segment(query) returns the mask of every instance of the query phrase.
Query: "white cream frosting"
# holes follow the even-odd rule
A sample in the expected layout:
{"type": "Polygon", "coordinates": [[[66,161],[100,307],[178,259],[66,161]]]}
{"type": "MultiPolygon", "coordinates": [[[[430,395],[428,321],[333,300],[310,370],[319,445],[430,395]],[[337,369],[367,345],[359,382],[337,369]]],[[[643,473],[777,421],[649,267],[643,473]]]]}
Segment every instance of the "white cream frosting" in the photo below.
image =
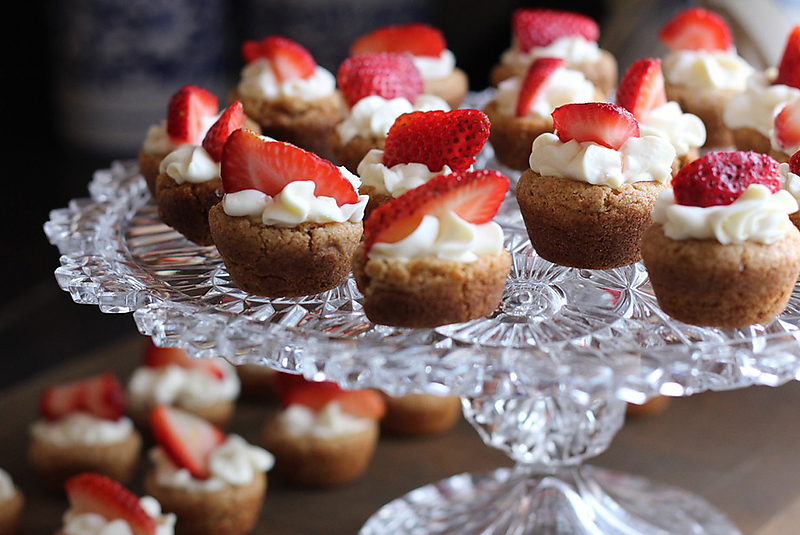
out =
{"type": "Polygon", "coordinates": [[[312,75],[305,79],[299,78],[279,82],[275,76],[270,61],[265,58],[259,58],[245,66],[241,72],[241,78],[237,89],[241,95],[246,97],[272,100],[282,97],[295,98],[305,101],[311,101],[331,95],[335,91],[336,81],[334,75],[323,67],[317,66],[312,75]]]}
{"type": "Polygon", "coordinates": [[[421,94],[411,103],[408,99],[400,97],[392,99],[386,99],[377,95],[370,95],[359,100],[352,108],[349,115],[335,127],[341,142],[345,144],[356,137],[386,137],[389,130],[399,116],[405,113],[416,111],[449,110],[450,108],[444,100],[434,95],[426,94],[421,94]]]}
{"type": "Polygon", "coordinates": [[[592,142],[580,142],[573,140],[563,143],[555,134],[543,133],[534,140],[532,153],[529,159],[531,169],[543,176],[548,176],[573,179],[596,185],[604,185],[617,188],[626,183],[649,181],[663,182],[671,177],[671,168],[675,155],[675,150],[669,142],[655,136],[631,137],[617,150],[611,149],[592,142]]]}
{"type": "MultiPolygon", "coordinates": [[[[122,519],[108,520],[101,515],[94,513],[83,513],[77,514],[68,509],[63,518],[63,535],[133,535],[133,531],[128,523],[122,519]]],[[[152,497],[146,496],[140,499],[140,504],[145,511],[156,523],[156,535],[173,535],[176,518],[174,513],[162,514],[160,503],[152,497]]]]}
{"type": "Polygon", "coordinates": [[[377,193],[396,197],[425,183],[435,176],[451,174],[453,169],[446,165],[438,171],[430,171],[426,164],[418,163],[403,163],[388,167],[383,164],[384,151],[380,149],[372,149],[365,156],[359,164],[357,170],[363,185],[374,187],[377,193]]]}
{"type": "MultiPolygon", "coordinates": [[[[528,116],[538,117],[547,120],[549,124],[553,124],[551,114],[555,108],[568,103],[576,103],[591,102],[596,100],[596,89],[593,83],[587,79],[582,72],[560,67],[551,74],[540,89],[531,106],[528,116]]],[[[495,100],[497,104],[498,113],[508,116],[516,116],[517,103],[523,80],[521,76],[515,76],[502,81],[498,86],[495,100]]]]}
{"type": "Polygon", "coordinates": [[[10,475],[4,470],[0,468],[0,502],[6,501],[10,499],[15,495],[16,491],[13,481],[10,475]]]}
{"type": "Polygon", "coordinates": [[[760,184],[752,184],[730,205],[703,207],[680,205],[676,203],[673,190],[669,188],[659,195],[652,213],[653,221],[664,225],[664,232],[667,237],[677,240],[694,239],[715,239],[722,245],[750,242],[769,244],[781,239],[789,229],[793,227],[788,215],[798,210],[798,203],[789,191],[781,190],[773,194],[767,187],[760,184]]]}
{"type": "Polygon", "coordinates": [[[304,436],[312,436],[317,438],[328,439],[344,435],[359,433],[368,429],[375,425],[373,420],[366,418],[360,418],[343,412],[339,403],[334,401],[328,404],[320,411],[314,411],[307,407],[299,404],[290,405],[278,415],[280,424],[290,435],[299,437],[304,436]]]}
{"type": "Polygon", "coordinates": [[[222,378],[216,377],[201,369],[191,369],[173,365],[158,367],[140,367],[135,370],[128,385],[129,402],[133,408],[151,408],[161,404],[181,406],[188,409],[211,405],[219,402],[235,400],[240,390],[240,382],[233,366],[220,359],[218,366],[222,372],[222,378]]]}
{"type": "Polygon", "coordinates": [[[774,119],[786,103],[797,98],[800,99],[800,90],[783,84],[772,85],[772,81],[777,77],[777,69],[770,68],[763,72],[756,72],[748,79],[746,89],[729,100],[724,110],[723,120],[728,128],[734,129],[748,127],[756,130],[767,138],[771,138],[774,130],[774,119]]]}
{"type": "Polygon", "coordinates": [[[677,102],[670,101],[657,108],[653,109],[645,119],[639,122],[641,137],[648,136],[655,136],[669,141],[673,146],[678,156],[682,156],[688,153],[690,149],[701,147],[705,144],[707,132],[703,121],[694,114],[684,113],[677,102]]]}
{"type": "Polygon", "coordinates": [[[516,42],[501,55],[501,63],[517,70],[525,70],[534,59],[542,57],[552,57],[564,59],[567,66],[573,66],[577,64],[596,63],[601,58],[601,51],[597,42],[588,40],[580,35],[560,37],[544,47],[534,47],[524,53],[516,42]]]}
{"type": "Polygon", "coordinates": [[[790,167],[788,163],[781,163],[779,166],[779,172],[782,188],[790,193],[794,198],[800,202],[800,176],[790,171],[790,167]]]}
{"type": "Polygon", "coordinates": [[[170,152],[161,162],[159,166],[159,172],[168,175],[178,184],[189,183],[197,184],[206,182],[220,177],[220,163],[214,161],[207,151],[201,146],[185,144],[170,152]]]}
{"type": "Polygon", "coordinates": [[[664,75],[670,83],[697,89],[712,88],[727,90],[744,91],[747,81],[754,71],[747,61],[732,51],[677,50],[669,53],[664,59],[664,75]]]}
{"type": "Polygon", "coordinates": [[[448,49],[444,49],[439,56],[413,56],[412,61],[415,66],[424,80],[431,80],[444,78],[450,75],[455,70],[456,60],[454,54],[448,49]]]}
{"type": "MultiPolygon", "coordinates": [[[[171,139],[167,132],[167,121],[163,120],[160,124],[150,126],[146,135],[143,145],[143,150],[148,153],[155,154],[166,154],[176,149],[180,144],[171,139]]],[[[190,141],[190,145],[201,145],[208,131],[219,118],[221,114],[201,118],[201,127],[195,139],[190,141]]]]}
{"type": "Polygon", "coordinates": [[[210,477],[204,480],[195,479],[186,468],[177,467],[160,447],[156,447],[150,450],[150,458],[154,465],[156,483],[164,486],[180,488],[197,491],[212,492],[219,490],[231,485],[236,486],[246,485],[250,483],[258,472],[266,472],[274,466],[275,459],[271,453],[260,447],[250,444],[239,435],[230,434],[222,444],[212,451],[209,457],[210,477]]]}
{"type": "Polygon", "coordinates": [[[432,215],[425,215],[416,229],[400,241],[393,243],[374,242],[369,254],[369,258],[406,261],[422,257],[434,257],[457,262],[473,262],[482,256],[499,254],[503,248],[503,229],[493,221],[477,225],[469,223],[450,211],[440,218],[432,215]]]}
{"type": "MultiPolygon", "coordinates": [[[[785,146],[777,140],[773,121],[773,126],[770,131],[769,135],[772,149],[774,150],[788,155],[792,155],[800,150],[800,140],[795,146],[785,146]]],[[[794,105],[800,107],[800,96],[798,96],[795,104],[794,98],[790,100],[794,105]]],[[[778,115],[782,111],[782,107],[777,111],[778,115]]],[[[799,124],[797,128],[800,128],[799,124]]]]}
{"type": "Polygon", "coordinates": [[[74,413],[58,420],[51,421],[45,420],[37,420],[31,426],[31,435],[36,440],[64,447],[86,445],[105,445],[119,443],[129,438],[134,430],[132,422],[129,418],[123,417],[115,421],[103,419],[84,413],[74,413]]]}

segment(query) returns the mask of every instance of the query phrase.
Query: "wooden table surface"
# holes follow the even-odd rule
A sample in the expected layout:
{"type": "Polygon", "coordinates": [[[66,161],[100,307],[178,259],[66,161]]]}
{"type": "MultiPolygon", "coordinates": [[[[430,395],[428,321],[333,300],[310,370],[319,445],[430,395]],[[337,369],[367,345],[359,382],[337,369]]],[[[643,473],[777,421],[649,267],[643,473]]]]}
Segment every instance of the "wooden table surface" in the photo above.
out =
{"type": "MultiPolygon", "coordinates": [[[[800,404],[800,385],[795,382],[777,388],[755,387],[730,392],[701,394],[671,401],[663,413],[642,418],[630,418],[607,452],[595,459],[593,464],[642,476],[699,494],[722,510],[746,535],[792,535],[800,533],[800,431],[797,415],[800,404]]],[[[260,521],[254,533],[276,535],[355,534],[368,517],[383,504],[420,486],[457,473],[484,471],[511,464],[503,454],[484,445],[468,424],[462,420],[454,430],[437,437],[418,439],[381,438],[373,463],[365,476],[357,482],[329,490],[306,490],[289,487],[272,477],[260,521]]],[[[26,462],[29,424],[36,418],[36,401],[41,388],[52,382],[75,378],[111,369],[125,381],[140,359],[141,336],[130,336],[79,359],[47,371],[26,382],[0,392],[0,411],[6,423],[0,430],[0,466],[9,471],[26,496],[28,502],[21,531],[25,535],[49,535],[54,532],[67,505],[63,497],[44,494],[26,462]]],[[[240,402],[231,430],[256,443],[268,404],[240,402]]],[[[139,477],[131,489],[140,493],[139,477]]],[[[143,457],[141,471],[147,466],[143,457]]]]}

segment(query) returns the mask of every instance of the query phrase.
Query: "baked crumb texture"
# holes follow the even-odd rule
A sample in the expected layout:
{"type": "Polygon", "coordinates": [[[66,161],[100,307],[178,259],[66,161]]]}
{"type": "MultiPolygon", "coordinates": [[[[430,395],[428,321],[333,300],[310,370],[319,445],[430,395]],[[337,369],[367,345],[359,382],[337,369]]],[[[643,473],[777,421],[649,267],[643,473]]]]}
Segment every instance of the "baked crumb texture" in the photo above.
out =
{"type": "Polygon", "coordinates": [[[677,101],[684,113],[691,113],[699,117],[706,127],[707,137],[704,147],[713,148],[718,147],[722,148],[735,146],[733,134],[723,121],[723,112],[728,101],[738,92],[734,90],[706,89],[690,88],[682,85],[678,85],[665,81],[665,88],[668,101],[677,101]]]}
{"type": "Polygon", "coordinates": [[[23,511],[25,507],[25,499],[19,488],[15,486],[13,495],[8,499],[0,503],[0,535],[13,535],[17,533],[23,511]]]}
{"type": "Polygon", "coordinates": [[[351,260],[362,235],[363,227],[361,222],[328,223],[324,224],[304,223],[292,228],[269,227],[247,217],[233,217],[226,215],[220,202],[209,211],[209,222],[214,242],[234,283],[241,289],[247,292],[268,297],[283,297],[312,295],[337,287],[345,281],[351,269],[351,260]]]}
{"type": "Polygon", "coordinates": [[[465,72],[459,68],[455,68],[449,75],[443,78],[423,80],[423,93],[436,95],[446,101],[450,108],[455,109],[459,107],[469,89],[469,85],[468,78],[465,72]]]}
{"type": "Polygon", "coordinates": [[[397,397],[384,395],[387,410],[380,423],[382,433],[403,436],[418,436],[438,434],[449,430],[456,424],[462,412],[461,401],[459,397],[453,396],[441,396],[429,394],[412,393],[407,395],[397,397]]]}
{"type": "Polygon", "coordinates": [[[674,240],[665,236],[662,224],[654,224],[644,234],[642,248],[643,259],[660,306],[664,312],[683,322],[701,326],[726,327],[741,327],[770,321],[784,310],[800,272],[800,231],[793,227],[781,240],[769,245],[753,243],[723,245],[714,240],[674,240]]]}
{"type": "Polygon", "coordinates": [[[361,185],[359,188],[359,194],[369,196],[369,200],[365,209],[364,220],[366,221],[371,213],[380,206],[392,200],[393,198],[390,194],[378,193],[376,189],[372,186],[361,185]]]}
{"type": "Polygon", "coordinates": [[[553,263],[571,267],[590,269],[611,269],[635,263],[641,259],[640,242],[642,235],[651,222],[650,213],[660,192],[667,187],[668,183],[644,182],[625,184],[617,189],[564,178],[544,177],[529,169],[522,174],[516,189],[516,195],[531,243],[539,256],[553,263]]]}
{"type": "Polygon", "coordinates": [[[346,168],[353,173],[357,175],[357,169],[359,164],[369,151],[373,149],[384,149],[385,143],[385,138],[374,136],[367,137],[357,136],[353,138],[347,143],[343,143],[335,129],[332,129],[329,135],[329,140],[335,163],[346,168]]]}
{"type": "Polygon", "coordinates": [[[529,161],[532,150],[533,141],[541,134],[553,131],[553,124],[545,118],[537,117],[512,117],[498,113],[496,101],[490,101],[484,111],[487,115],[491,123],[490,142],[494,150],[496,159],[504,165],[513,169],[521,171],[529,168],[529,161]]]}
{"type": "Polygon", "coordinates": [[[159,173],[160,164],[166,155],[165,153],[152,153],[142,150],[139,151],[138,158],[138,165],[140,173],[145,179],[149,191],[152,197],[155,199],[157,195],[156,186],[156,180],[159,173]]]}
{"type": "Polygon", "coordinates": [[[156,198],[160,217],[163,222],[173,228],[191,241],[202,246],[209,246],[214,244],[211,234],[208,221],[208,213],[211,208],[222,200],[223,193],[222,182],[219,178],[202,183],[188,183],[178,184],[166,174],[159,174],[156,180],[156,198]]]}
{"type": "Polygon", "coordinates": [[[364,310],[369,320],[375,323],[400,327],[430,327],[463,322],[491,314],[499,304],[510,268],[511,256],[505,249],[500,254],[482,256],[472,263],[456,262],[430,257],[414,259],[409,262],[367,258],[363,247],[359,247],[353,260],[353,272],[359,289],[364,296],[364,310]]]}
{"type": "Polygon", "coordinates": [[[746,151],[753,151],[765,154],[770,154],[772,148],[770,139],[765,136],[755,129],[748,127],[743,127],[732,130],[732,134],[735,144],[737,150],[746,151]]]}

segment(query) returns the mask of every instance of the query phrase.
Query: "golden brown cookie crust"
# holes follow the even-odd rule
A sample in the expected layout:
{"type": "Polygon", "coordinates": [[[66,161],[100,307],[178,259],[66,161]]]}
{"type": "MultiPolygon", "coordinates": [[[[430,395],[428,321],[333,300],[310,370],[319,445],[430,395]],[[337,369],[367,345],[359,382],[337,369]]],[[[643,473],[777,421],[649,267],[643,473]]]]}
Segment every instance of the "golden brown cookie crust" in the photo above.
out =
{"type": "Polygon", "coordinates": [[[289,434],[281,423],[276,413],[267,419],[263,434],[265,447],[275,456],[276,461],[275,470],[285,479],[295,485],[313,487],[325,487],[343,484],[357,479],[366,471],[373,456],[378,441],[379,429],[376,422],[360,432],[330,437],[321,437],[310,435],[297,436],[289,434]]]}
{"type": "Polygon", "coordinates": [[[357,173],[357,169],[359,164],[370,150],[375,149],[379,149],[383,150],[385,145],[385,137],[372,136],[368,137],[357,136],[353,138],[345,144],[339,136],[335,128],[330,131],[329,139],[332,152],[334,156],[334,160],[338,165],[343,166],[353,173],[357,173]]]}
{"type": "MultiPolygon", "coordinates": [[[[235,411],[235,400],[221,400],[203,405],[194,405],[189,407],[179,404],[176,406],[201,418],[210,422],[221,429],[226,429],[230,422],[235,411]]],[[[150,429],[150,414],[154,407],[143,405],[129,405],[128,412],[130,417],[138,429],[147,436],[150,429]]]]}
{"type": "Polygon", "coordinates": [[[221,179],[217,178],[201,183],[188,183],[178,184],[168,175],[161,173],[156,179],[156,198],[158,205],[159,215],[162,221],[179,232],[192,242],[202,246],[214,245],[208,222],[208,211],[216,204],[222,200],[223,188],[221,179]]]}
{"type": "Polygon", "coordinates": [[[748,127],[744,127],[731,130],[734,140],[736,149],[743,151],[753,151],[768,155],[772,149],[770,139],[765,136],[756,129],[748,127]]]}
{"type": "Polygon", "coordinates": [[[454,396],[441,396],[429,394],[414,393],[398,397],[383,395],[386,405],[386,413],[381,421],[381,432],[395,435],[410,436],[417,436],[437,434],[447,431],[455,425],[461,415],[462,409],[460,397],[454,396]]]}
{"type": "Polygon", "coordinates": [[[693,325],[723,327],[741,327],[770,321],[784,310],[800,271],[800,231],[792,227],[782,239],[769,245],[751,243],[723,245],[714,240],[674,240],[666,236],[662,225],[654,224],[643,234],[642,255],[655,293],[662,310],[674,318],[693,325]]]}
{"type": "Polygon", "coordinates": [[[485,111],[491,123],[490,142],[495,152],[495,156],[499,162],[513,169],[522,171],[529,168],[529,161],[532,150],[533,141],[541,134],[553,131],[553,125],[550,120],[540,117],[523,117],[509,116],[499,113],[497,102],[493,100],[486,105],[485,111]]]}
{"type": "Polygon", "coordinates": [[[460,105],[469,89],[469,83],[468,78],[465,72],[459,68],[455,68],[448,76],[436,79],[428,79],[423,81],[423,93],[436,95],[446,101],[450,108],[457,109],[460,105]]]}
{"type": "Polygon", "coordinates": [[[352,257],[361,238],[363,227],[361,222],[338,222],[322,224],[305,223],[289,228],[268,227],[247,217],[233,217],[226,214],[221,202],[209,212],[209,222],[214,242],[234,283],[241,289],[247,292],[268,297],[282,297],[312,295],[337,287],[345,281],[350,271],[352,257]]]}
{"type": "Polygon", "coordinates": [[[138,155],[138,163],[139,171],[145,179],[149,191],[152,197],[155,199],[157,194],[156,187],[156,180],[159,173],[159,168],[161,162],[168,153],[152,153],[141,149],[138,155]]]}
{"type": "Polygon", "coordinates": [[[241,384],[241,390],[242,398],[250,400],[271,400],[277,398],[275,379],[277,371],[265,365],[259,364],[242,364],[235,367],[241,384]]]}
{"type": "Polygon", "coordinates": [[[245,485],[227,485],[216,491],[199,491],[162,485],[157,482],[154,470],[145,476],[144,486],[146,493],[160,502],[163,511],[176,514],[175,535],[244,535],[251,532],[257,523],[267,486],[267,479],[264,473],[256,472],[253,479],[245,485]]]}
{"type": "Polygon", "coordinates": [[[734,139],[733,134],[723,121],[723,112],[728,101],[739,92],[732,90],[721,90],[716,88],[704,89],[692,88],[665,81],[665,88],[668,101],[677,101],[684,113],[692,113],[701,119],[706,127],[707,137],[704,147],[709,148],[725,148],[734,146],[734,139]]]}
{"type": "Polygon", "coordinates": [[[641,259],[640,242],[642,234],[651,223],[650,213],[659,194],[670,183],[646,182],[624,184],[619,188],[592,184],[570,179],[542,176],[528,168],[521,176],[516,189],[516,195],[531,243],[541,257],[556,264],[585,269],[610,269],[635,263],[641,259]]]}
{"type": "Polygon", "coordinates": [[[367,258],[364,248],[360,245],[353,260],[353,272],[359,289],[364,296],[364,310],[369,320],[375,323],[401,327],[431,327],[467,321],[491,314],[499,304],[510,268],[510,254],[505,250],[498,254],[481,256],[473,262],[455,262],[432,257],[423,257],[406,262],[401,261],[367,258]]]}
{"type": "Polygon", "coordinates": [[[122,441],[109,444],[86,444],[70,446],[63,446],[32,438],[28,451],[28,460],[45,488],[58,492],[63,491],[64,482],[72,476],[85,472],[97,472],[108,476],[126,485],[131,481],[139,460],[142,443],[139,433],[134,431],[122,441]]]}
{"type": "Polygon", "coordinates": [[[244,96],[234,89],[229,97],[231,101],[240,100],[246,115],[254,120],[260,127],[263,134],[281,141],[286,141],[326,158],[331,158],[328,135],[331,130],[342,118],[344,111],[344,103],[338,91],[324,97],[310,101],[305,101],[297,98],[281,97],[271,100],[244,96]]]}
{"type": "Polygon", "coordinates": [[[380,193],[372,186],[366,186],[362,184],[359,188],[359,194],[369,196],[369,200],[365,209],[364,220],[365,222],[371,213],[380,206],[392,200],[393,198],[390,194],[380,193]]]}
{"type": "Polygon", "coordinates": [[[19,488],[15,486],[13,495],[8,499],[0,503],[0,535],[13,535],[17,533],[22,515],[25,505],[25,500],[19,488]]]}

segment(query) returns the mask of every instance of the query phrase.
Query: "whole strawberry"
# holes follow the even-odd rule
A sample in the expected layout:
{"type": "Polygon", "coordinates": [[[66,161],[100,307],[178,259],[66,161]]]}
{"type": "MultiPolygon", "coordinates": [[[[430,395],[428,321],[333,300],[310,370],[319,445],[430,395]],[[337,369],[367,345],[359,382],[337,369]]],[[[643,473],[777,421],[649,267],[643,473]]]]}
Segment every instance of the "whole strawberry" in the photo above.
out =
{"type": "Polygon", "coordinates": [[[340,66],[337,73],[337,84],[346,103],[351,107],[366,96],[377,95],[387,99],[402,97],[412,101],[423,91],[422,77],[413,63],[409,54],[380,53],[354,55],[346,59],[340,66]]]}
{"type": "Polygon", "coordinates": [[[778,173],[778,163],[767,155],[754,152],[736,151],[732,152],[711,152],[683,167],[672,181],[675,198],[679,205],[705,207],[731,204],[752,184],[760,184],[766,186],[773,194],[780,190],[780,181],[778,173]]]}
{"type": "Polygon", "coordinates": [[[522,51],[526,52],[535,47],[543,47],[562,37],[573,36],[580,36],[589,41],[597,41],[599,34],[599,28],[596,22],[587,16],[573,12],[549,9],[529,9],[523,8],[515,11],[512,16],[512,28],[513,34],[522,51]]]}
{"type": "Polygon", "coordinates": [[[490,123],[488,117],[481,111],[470,109],[446,111],[420,111],[403,114],[395,121],[388,134],[385,144],[383,164],[389,167],[402,163],[425,163],[430,171],[438,173],[446,164],[454,171],[463,171],[473,165],[476,157],[489,138],[490,123]]]}

